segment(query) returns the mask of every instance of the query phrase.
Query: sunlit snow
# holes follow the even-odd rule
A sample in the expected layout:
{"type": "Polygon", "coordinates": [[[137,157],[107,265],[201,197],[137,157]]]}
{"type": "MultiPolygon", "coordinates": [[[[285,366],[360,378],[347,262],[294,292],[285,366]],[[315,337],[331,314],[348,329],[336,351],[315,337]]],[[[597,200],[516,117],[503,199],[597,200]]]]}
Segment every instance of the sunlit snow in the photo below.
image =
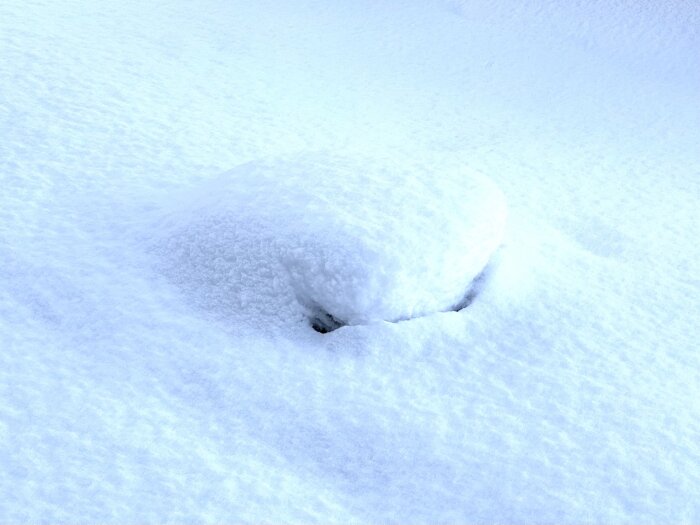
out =
{"type": "Polygon", "coordinates": [[[0,4],[0,523],[700,523],[700,332],[700,6],[690,1],[368,1],[270,0],[181,2],[3,0],[0,4]]]}
{"type": "Polygon", "coordinates": [[[183,202],[164,212],[161,221],[153,226],[159,238],[154,248],[174,282],[194,295],[219,295],[218,309],[249,310],[295,321],[294,309],[312,320],[327,317],[340,325],[402,320],[455,308],[464,302],[502,240],[506,214],[504,198],[494,184],[481,174],[439,165],[412,166],[387,158],[377,159],[341,157],[327,154],[306,155],[247,163],[174,200],[183,202]]]}

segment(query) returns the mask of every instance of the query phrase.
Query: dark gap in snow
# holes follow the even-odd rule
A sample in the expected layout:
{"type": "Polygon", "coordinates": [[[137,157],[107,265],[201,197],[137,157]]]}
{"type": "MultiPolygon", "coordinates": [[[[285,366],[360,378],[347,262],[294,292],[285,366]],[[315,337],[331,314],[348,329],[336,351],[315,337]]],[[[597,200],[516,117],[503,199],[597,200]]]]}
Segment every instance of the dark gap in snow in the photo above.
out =
{"type": "Polygon", "coordinates": [[[331,332],[345,325],[344,323],[325,311],[319,309],[311,319],[311,325],[314,330],[322,334],[331,332]]]}
{"type": "MultiPolygon", "coordinates": [[[[310,324],[315,331],[324,334],[331,332],[346,325],[347,324],[338,319],[318,306],[316,306],[313,313],[310,317],[310,324]]],[[[458,312],[470,306],[482,291],[490,271],[490,266],[487,266],[471,283],[463,299],[446,311],[453,311],[458,312]]],[[[409,320],[412,318],[404,318],[395,320],[389,322],[399,322],[409,320]]]]}
{"type": "Polygon", "coordinates": [[[473,279],[467,292],[462,300],[450,309],[453,311],[458,312],[470,306],[482,291],[490,269],[488,265],[479,275],[473,279]]]}

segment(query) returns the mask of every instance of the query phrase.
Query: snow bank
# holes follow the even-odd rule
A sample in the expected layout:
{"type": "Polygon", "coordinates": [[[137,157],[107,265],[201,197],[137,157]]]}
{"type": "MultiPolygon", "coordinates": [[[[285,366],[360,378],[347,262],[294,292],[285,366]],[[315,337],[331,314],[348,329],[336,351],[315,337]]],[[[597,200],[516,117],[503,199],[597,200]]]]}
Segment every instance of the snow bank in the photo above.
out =
{"type": "Polygon", "coordinates": [[[393,163],[383,159],[349,158],[320,154],[295,156],[252,162],[238,167],[209,182],[184,207],[171,216],[166,256],[173,258],[176,276],[211,288],[206,295],[221,293],[240,296],[234,302],[242,308],[250,304],[240,298],[249,295],[261,310],[292,308],[289,303],[296,300],[305,314],[329,329],[336,324],[361,324],[381,320],[395,321],[449,309],[463,301],[473,280],[481,273],[501,241],[506,217],[506,205],[500,190],[485,176],[465,170],[451,170],[418,163],[393,163]]]}

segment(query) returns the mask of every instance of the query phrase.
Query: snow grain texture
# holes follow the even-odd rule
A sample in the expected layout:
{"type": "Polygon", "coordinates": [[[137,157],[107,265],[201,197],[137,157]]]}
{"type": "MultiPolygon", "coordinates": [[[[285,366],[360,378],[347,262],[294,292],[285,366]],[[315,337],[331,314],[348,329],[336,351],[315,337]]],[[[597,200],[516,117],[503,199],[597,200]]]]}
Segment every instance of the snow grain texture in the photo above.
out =
{"type": "Polygon", "coordinates": [[[222,293],[243,308],[255,303],[258,310],[278,313],[286,309],[293,318],[295,299],[308,316],[328,314],[343,324],[364,324],[382,320],[398,321],[449,309],[460,303],[503,239],[507,205],[499,189],[486,176],[463,169],[444,169],[426,164],[396,164],[386,159],[356,158],[322,154],[305,154],[246,163],[208,182],[166,220],[163,256],[176,262],[169,269],[184,285],[212,286],[208,294],[222,293]]]}

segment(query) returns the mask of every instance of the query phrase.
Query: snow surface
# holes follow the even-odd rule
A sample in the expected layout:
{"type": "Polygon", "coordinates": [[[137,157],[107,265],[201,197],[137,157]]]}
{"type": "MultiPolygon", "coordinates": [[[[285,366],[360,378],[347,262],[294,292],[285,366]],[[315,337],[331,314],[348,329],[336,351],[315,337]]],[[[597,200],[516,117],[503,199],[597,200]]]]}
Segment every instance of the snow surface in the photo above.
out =
{"type": "MultiPolygon", "coordinates": [[[[692,1],[497,2],[448,0],[325,2],[306,0],[240,2],[30,1],[4,0],[0,10],[0,522],[109,522],[634,523],[700,522],[700,360],[697,323],[700,301],[700,7],[692,1]],[[266,311],[260,295],[229,294],[223,272],[243,268],[267,285],[280,275],[259,273],[253,262],[269,248],[264,244],[240,255],[250,262],[216,268],[214,283],[194,271],[180,244],[170,259],[162,248],[171,213],[196,229],[208,224],[186,206],[222,173],[248,162],[318,150],[383,159],[390,174],[411,166],[468,166],[493,180],[508,201],[508,223],[498,259],[473,304],[459,312],[436,313],[397,323],[375,322],[318,334],[302,319],[296,300],[274,299],[280,310],[266,311]]],[[[378,214],[405,214],[390,198],[378,214]]],[[[188,245],[191,250],[216,247],[217,239],[188,245]]],[[[290,219],[302,212],[285,206],[290,219]]]]}
{"type": "Polygon", "coordinates": [[[253,310],[257,315],[266,312],[285,318],[296,308],[312,320],[329,315],[336,323],[353,325],[383,320],[398,321],[458,307],[471,292],[472,282],[482,273],[502,240],[506,214],[505,200],[496,186],[484,175],[432,165],[426,166],[391,163],[390,159],[345,158],[327,154],[305,155],[247,163],[201,186],[200,190],[177,199],[183,209],[169,210],[155,229],[162,237],[154,243],[166,272],[176,283],[197,296],[205,290],[226,302],[233,301],[238,311],[253,310]]]}

